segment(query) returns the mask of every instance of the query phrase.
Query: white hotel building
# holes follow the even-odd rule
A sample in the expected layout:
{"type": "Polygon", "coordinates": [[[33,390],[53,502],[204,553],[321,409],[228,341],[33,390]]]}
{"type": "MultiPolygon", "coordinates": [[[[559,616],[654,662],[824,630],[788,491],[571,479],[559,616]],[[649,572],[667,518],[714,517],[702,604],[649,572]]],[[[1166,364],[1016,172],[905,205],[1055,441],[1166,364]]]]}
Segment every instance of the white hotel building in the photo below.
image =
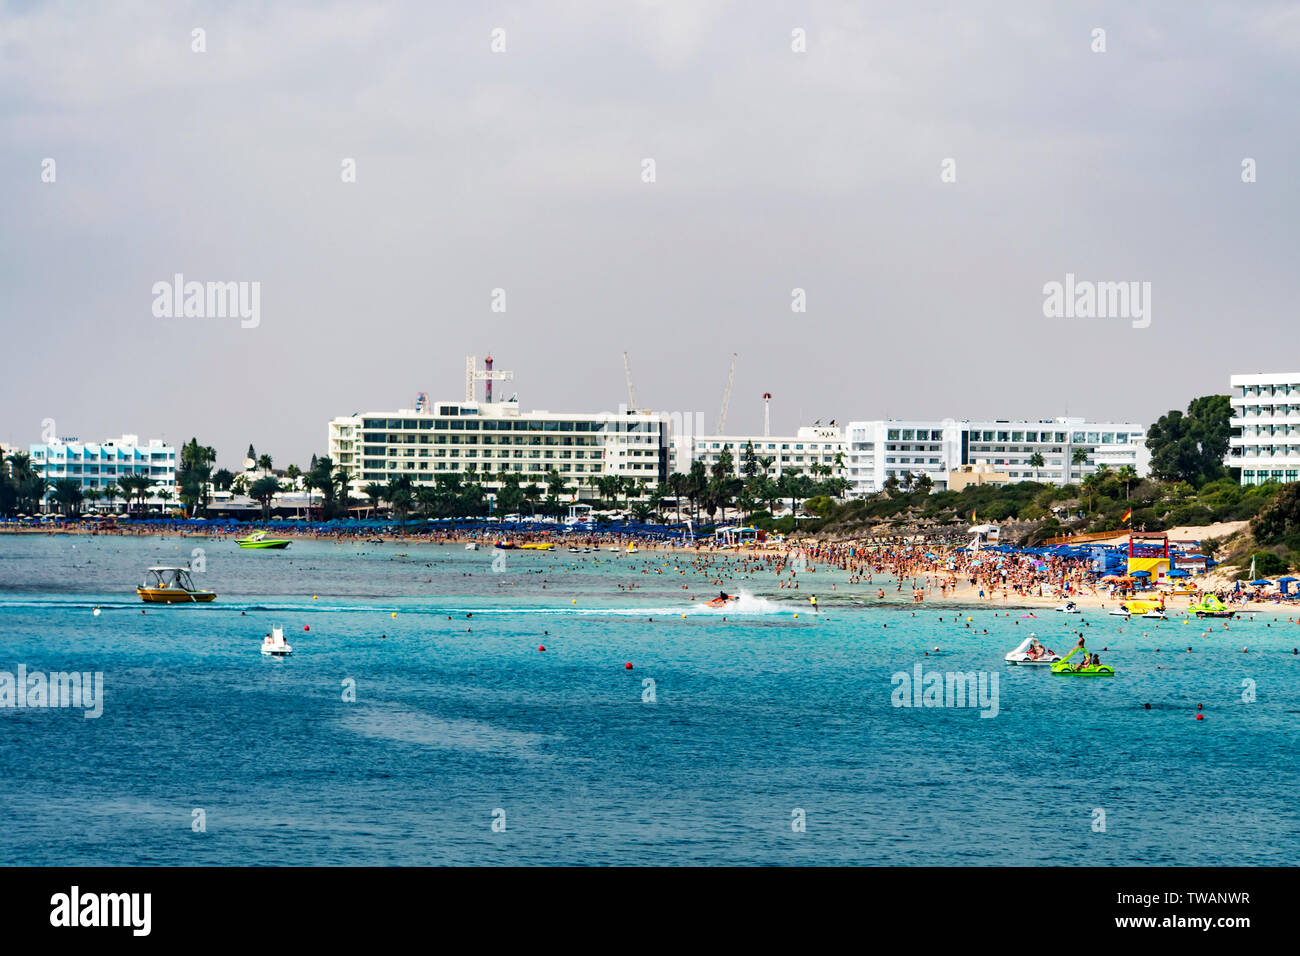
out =
{"type": "Polygon", "coordinates": [[[1103,464],[1115,469],[1132,465],[1142,477],[1149,472],[1150,455],[1145,446],[1145,426],[1135,423],[1092,423],[1080,418],[1057,418],[1038,421],[919,421],[882,420],[850,422],[848,429],[848,476],[851,496],[864,496],[878,492],[891,475],[902,482],[906,475],[928,475],[935,491],[947,489],[949,473],[964,465],[990,465],[998,472],[1007,474],[1012,482],[1034,480],[1062,485],[1080,480],[1103,464]],[[1082,448],[1088,455],[1086,463],[1073,465],[1074,450],[1082,448]],[[1044,466],[1036,469],[1028,462],[1035,453],[1042,455],[1044,466]]]}
{"type": "Polygon", "coordinates": [[[522,486],[534,483],[544,487],[547,474],[554,468],[581,497],[596,496],[588,480],[609,475],[642,480],[651,488],[667,476],[669,440],[667,418],[647,412],[554,413],[542,410],[523,412],[516,401],[498,402],[458,401],[429,403],[420,408],[362,414],[331,419],[328,426],[328,449],[335,465],[356,476],[351,484],[357,494],[369,482],[384,483],[404,475],[416,485],[430,485],[438,475],[475,473],[475,479],[490,492],[500,488],[498,476],[503,470],[519,475],[522,486]]]}
{"type": "Polygon", "coordinates": [[[1240,483],[1244,485],[1263,484],[1270,481],[1289,482],[1300,480],[1300,372],[1231,375],[1230,380],[1231,425],[1240,432],[1231,438],[1227,465],[1241,469],[1240,483]]]}
{"type": "Polygon", "coordinates": [[[158,493],[166,489],[174,499],[176,491],[176,448],[154,438],[143,446],[136,435],[124,435],[119,438],[98,443],[80,442],[74,438],[54,440],[45,444],[31,444],[29,448],[33,472],[46,480],[49,486],[62,479],[77,479],[83,490],[101,490],[117,483],[119,477],[132,475],[150,478],[154,482],[146,500],[157,504],[161,499],[158,493]]]}
{"type": "Polygon", "coordinates": [[[784,473],[791,472],[813,476],[813,465],[826,466],[832,469],[826,477],[848,478],[847,445],[843,430],[835,426],[814,425],[799,428],[795,436],[767,436],[677,435],[672,438],[676,471],[687,472],[693,461],[701,461],[709,469],[719,461],[724,450],[731,452],[736,477],[744,477],[744,461],[747,447],[752,443],[755,457],[760,460],[773,459],[766,472],[769,477],[779,479],[784,473]]]}

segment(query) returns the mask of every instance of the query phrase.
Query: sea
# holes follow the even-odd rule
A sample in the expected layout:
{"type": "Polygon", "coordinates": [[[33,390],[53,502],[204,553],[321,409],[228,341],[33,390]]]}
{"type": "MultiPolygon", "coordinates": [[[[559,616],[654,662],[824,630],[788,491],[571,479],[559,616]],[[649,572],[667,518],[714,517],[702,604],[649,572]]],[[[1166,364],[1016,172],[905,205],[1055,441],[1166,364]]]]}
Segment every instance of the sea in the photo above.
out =
{"type": "Polygon", "coordinates": [[[1241,622],[1123,620],[1095,610],[1078,616],[1001,605],[911,604],[911,581],[852,582],[824,566],[799,574],[799,590],[779,588],[774,574],[717,556],[705,573],[687,552],[466,551],[462,545],[298,539],[285,551],[240,550],[230,539],[0,534],[0,704],[4,675],[82,672],[102,678],[101,709],[16,705],[16,685],[0,710],[0,863],[8,865],[1286,865],[1299,865],[1300,627],[1282,610],[1241,622]],[[1062,654],[1082,636],[1116,675],[1088,679],[1006,664],[1003,657],[1031,633],[1062,654]],[[133,591],[150,565],[192,565],[194,582],[219,594],[211,605],[144,606],[133,591]],[[259,646],[275,625],[294,647],[286,660],[263,657],[259,646]],[[704,605],[723,589],[742,598],[722,610],[704,605]]]}

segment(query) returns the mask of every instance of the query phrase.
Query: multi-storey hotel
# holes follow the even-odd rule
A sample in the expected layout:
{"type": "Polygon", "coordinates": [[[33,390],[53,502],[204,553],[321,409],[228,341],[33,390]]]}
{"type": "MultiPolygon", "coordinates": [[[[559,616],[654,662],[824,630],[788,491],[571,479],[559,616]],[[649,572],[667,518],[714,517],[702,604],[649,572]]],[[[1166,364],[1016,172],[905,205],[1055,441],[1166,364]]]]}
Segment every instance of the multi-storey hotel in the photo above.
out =
{"type": "Polygon", "coordinates": [[[404,475],[415,484],[432,484],[438,475],[471,475],[490,492],[499,488],[501,472],[517,474],[523,484],[543,484],[553,468],[580,497],[595,497],[592,479],[610,476],[640,479],[650,487],[667,478],[669,441],[667,419],[649,412],[554,413],[546,411],[521,412],[517,401],[493,402],[464,401],[430,403],[420,400],[418,408],[335,418],[328,423],[328,452],[335,464],[355,476],[353,487],[357,490],[371,482],[383,483],[404,475]]]}
{"type": "Polygon", "coordinates": [[[52,485],[60,479],[73,479],[79,481],[83,489],[102,491],[125,476],[143,476],[155,482],[146,500],[157,502],[163,490],[174,496],[176,491],[176,449],[155,438],[143,446],[136,435],[124,435],[119,438],[99,443],[83,443],[73,438],[55,440],[47,444],[33,444],[28,447],[33,471],[52,485]]]}
{"type": "Polygon", "coordinates": [[[1039,421],[911,421],[883,420],[851,422],[848,427],[848,476],[851,495],[862,496],[878,492],[891,476],[905,482],[907,476],[928,476],[935,491],[949,488],[950,474],[968,465],[987,465],[1013,482],[1034,480],[1062,485],[1080,480],[1104,464],[1113,470],[1132,465],[1144,477],[1149,470],[1150,456],[1145,446],[1145,426],[1134,423],[1092,423],[1080,418],[1057,418],[1039,421]],[[1075,464],[1075,451],[1081,449],[1087,459],[1075,464]],[[1036,453],[1044,462],[1037,468],[1030,463],[1036,453]]]}
{"type": "Polygon", "coordinates": [[[1300,479],[1300,372],[1231,375],[1230,379],[1231,425],[1239,432],[1231,438],[1227,465],[1241,469],[1240,481],[1244,486],[1273,482],[1292,482],[1300,479]]]}
{"type": "Polygon", "coordinates": [[[778,478],[789,471],[814,477],[820,471],[824,477],[849,477],[846,457],[847,447],[843,431],[835,426],[813,425],[798,428],[795,436],[762,436],[682,435],[673,437],[675,469],[685,472],[693,461],[700,461],[710,468],[719,461],[724,451],[730,451],[736,477],[744,477],[746,451],[752,445],[755,457],[761,462],[771,460],[765,471],[769,477],[778,478]]]}

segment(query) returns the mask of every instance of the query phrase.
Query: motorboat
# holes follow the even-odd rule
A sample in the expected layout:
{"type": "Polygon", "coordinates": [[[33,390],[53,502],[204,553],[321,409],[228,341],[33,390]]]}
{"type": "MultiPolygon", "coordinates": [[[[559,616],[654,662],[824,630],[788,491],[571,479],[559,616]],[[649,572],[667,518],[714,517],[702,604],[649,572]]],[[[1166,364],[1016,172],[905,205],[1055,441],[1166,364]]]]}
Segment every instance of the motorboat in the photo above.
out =
{"type": "Polygon", "coordinates": [[[465,545],[465,550],[470,551],[478,551],[478,544],[475,542],[470,542],[465,545]]]}
{"type": "Polygon", "coordinates": [[[1077,605],[1074,601],[1067,601],[1066,603],[1053,609],[1058,612],[1070,614],[1080,614],[1081,612],[1077,605]]]}
{"type": "Polygon", "coordinates": [[[188,603],[205,603],[213,601],[216,596],[215,592],[196,588],[193,584],[189,568],[159,566],[147,568],[146,578],[136,590],[143,602],[163,604],[188,603]]]}
{"type": "Polygon", "coordinates": [[[269,537],[267,531],[259,531],[243,538],[236,539],[236,543],[242,548],[255,549],[283,549],[288,547],[291,543],[290,539],[276,538],[269,537]]]}
{"type": "Polygon", "coordinates": [[[1062,659],[1054,652],[1042,645],[1040,641],[1032,634],[1012,651],[1005,655],[1004,660],[1008,663],[1027,666],[1041,666],[1050,665],[1058,662],[1062,659]],[[1031,648],[1032,652],[1035,656],[1031,656],[1031,648]]]}
{"type": "Polygon", "coordinates": [[[1056,675],[1069,676],[1097,677],[1104,676],[1114,676],[1114,668],[1104,664],[1086,664],[1079,666],[1072,666],[1069,662],[1072,657],[1081,651],[1088,655],[1087,649],[1080,645],[1073,648],[1063,659],[1051,665],[1051,672],[1056,675]]]}
{"type": "Polygon", "coordinates": [[[261,648],[261,652],[264,656],[277,657],[284,657],[293,652],[292,646],[288,644],[284,637],[283,628],[278,625],[274,625],[271,634],[266,636],[261,648]]]}

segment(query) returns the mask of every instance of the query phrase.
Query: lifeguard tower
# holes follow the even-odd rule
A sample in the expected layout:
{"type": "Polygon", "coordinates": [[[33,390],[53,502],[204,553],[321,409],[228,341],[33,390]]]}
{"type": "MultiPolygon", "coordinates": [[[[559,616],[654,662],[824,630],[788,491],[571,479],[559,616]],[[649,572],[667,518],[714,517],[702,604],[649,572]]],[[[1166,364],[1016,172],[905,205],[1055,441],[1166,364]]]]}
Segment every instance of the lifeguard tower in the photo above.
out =
{"type": "Polygon", "coordinates": [[[1136,572],[1145,572],[1145,575],[1135,575],[1151,584],[1167,583],[1170,569],[1170,557],[1168,536],[1164,534],[1148,533],[1131,533],[1128,548],[1128,559],[1127,574],[1134,577],[1136,572]]]}

